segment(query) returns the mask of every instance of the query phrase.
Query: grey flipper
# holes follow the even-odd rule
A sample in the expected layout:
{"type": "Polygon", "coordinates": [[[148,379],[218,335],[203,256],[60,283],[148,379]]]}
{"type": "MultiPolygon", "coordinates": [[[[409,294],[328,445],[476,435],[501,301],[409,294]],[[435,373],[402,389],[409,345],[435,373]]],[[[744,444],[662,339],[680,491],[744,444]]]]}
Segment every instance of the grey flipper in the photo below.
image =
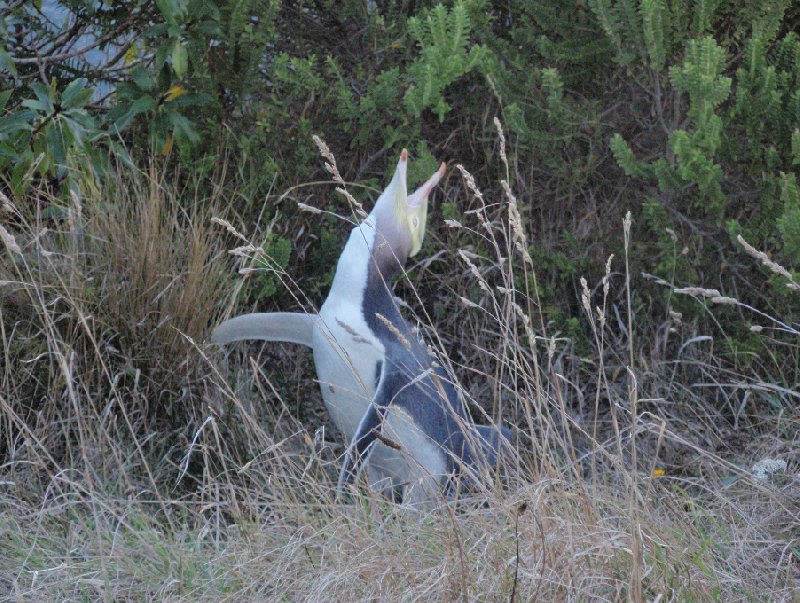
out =
{"type": "Polygon", "coordinates": [[[294,343],[313,347],[312,336],[314,325],[318,318],[318,314],[288,313],[255,313],[242,315],[222,322],[215,328],[211,336],[211,342],[220,345],[243,340],[261,340],[294,343]]]}

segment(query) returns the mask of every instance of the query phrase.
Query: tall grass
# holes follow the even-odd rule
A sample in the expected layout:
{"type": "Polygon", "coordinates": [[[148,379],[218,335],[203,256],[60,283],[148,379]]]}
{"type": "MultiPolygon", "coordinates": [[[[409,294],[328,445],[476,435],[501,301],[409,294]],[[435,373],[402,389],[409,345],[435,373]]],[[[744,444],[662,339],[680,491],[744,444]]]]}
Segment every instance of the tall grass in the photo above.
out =
{"type": "Polygon", "coordinates": [[[296,418],[320,399],[307,364],[282,350],[250,345],[227,359],[201,343],[234,290],[227,232],[211,217],[226,216],[227,193],[190,201],[156,170],[119,178],[107,191],[85,190],[58,219],[44,218],[28,200],[5,200],[0,298],[3,373],[0,394],[0,594],[3,600],[252,600],[481,600],[786,601],[798,599],[798,552],[797,404],[790,386],[769,390],[781,412],[737,407],[738,425],[721,416],[711,397],[726,396],[729,383],[757,389],[757,378],[724,369],[700,335],[673,321],[671,337],[685,337],[677,356],[646,347],[653,341],[633,314],[627,258],[610,258],[605,275],[597,285],[584,281],[577,297],[592,335],[587,351],[550,329],[537,298],[536,272],[508,171],[502,181],[503,197],[487,200],[470,173],[460,168],[444,193],[468,208],[441,242],[447,277],[430,271],[430,261],[412,265],[401,291],[479,421],[506,419],[518,433],[518,458],[466,497],[423,511],[397,506],[366,490],[351,503],[335,503],[335,477],[343,444],[332,428],[315,430],[296,418]],[[750,465],[768,456],[790,461],[784,472],[754,477],[750,465]],[[432,301],[447,305],[446,318],[433,324],[432,301]],[[299,389],[282,386],[281,373],[303,382],[299,389]],[[432,300],[426,292],[432,287],[448,293],[432,300]]]}

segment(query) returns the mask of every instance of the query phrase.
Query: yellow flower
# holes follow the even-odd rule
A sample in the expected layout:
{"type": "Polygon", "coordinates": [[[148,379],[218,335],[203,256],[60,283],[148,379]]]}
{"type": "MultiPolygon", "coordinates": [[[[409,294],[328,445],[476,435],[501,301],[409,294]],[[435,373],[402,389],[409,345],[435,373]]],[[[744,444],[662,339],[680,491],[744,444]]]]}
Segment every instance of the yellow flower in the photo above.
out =
{"type": "Polygon", "coordinates": [[[665,475],[665,470],[663,469],[654,469],[652,472],[652,477],[664,477],[665,475]]]}
{"type": "Polygon", "coordinates": [[[137,58],[138,50],[135,44],[133,44],[124,52],[124,61],[125,65],[129,65],[137,58]]]}
{"type": "Polygon", "coordinates": [[[188,91],[182,87],[178,85],[172,85],[169,89],[164,96],[164,102],[170,102],[181,96],[188,91]]]}

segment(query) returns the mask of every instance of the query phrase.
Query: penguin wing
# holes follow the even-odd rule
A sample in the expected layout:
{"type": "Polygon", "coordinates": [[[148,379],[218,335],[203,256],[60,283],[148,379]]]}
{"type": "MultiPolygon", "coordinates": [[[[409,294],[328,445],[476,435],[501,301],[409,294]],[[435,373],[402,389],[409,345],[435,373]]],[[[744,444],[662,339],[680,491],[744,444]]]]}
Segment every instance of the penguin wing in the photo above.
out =
{"type": "Polygon", "coordinates": [[[381,378],[374,398],[363,417],[357,429],[345,454],[337,485],[337,494],[341,494],[343,488],[353,482],[361,466],[365,463],[382,431],[385,412],[388,405],[385,403],[384,386],[385,379],[381,378]]]}
{"type": "Polygon", "coordinates": [[[222,345],[238,341],[251,339],[294,343],[313,347],[312,336],[314,324],[318,318],[316,313],[254,313],[242,315],[222,322],[213,330],[210,342],[222,345]]]}

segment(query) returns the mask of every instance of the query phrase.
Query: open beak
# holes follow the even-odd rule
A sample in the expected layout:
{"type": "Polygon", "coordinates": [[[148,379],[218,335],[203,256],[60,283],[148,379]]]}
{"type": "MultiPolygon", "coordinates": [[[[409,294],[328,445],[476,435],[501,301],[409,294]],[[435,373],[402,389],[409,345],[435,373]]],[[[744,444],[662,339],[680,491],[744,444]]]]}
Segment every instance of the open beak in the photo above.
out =
{"type": "Polygon", "coordinates": [[[412,242],[412,246],[409,257],[413,257],[421,248],[425,233],[428,204],[428,198],[434,187],[438,185],[446,170],[446,166],[443,162],[438,170],[410,196],[406,199],[406,206],[404,210],[412,242]]]}
{"type": "Polygon", "coordinates": [[[408,203],[407,188],[407,164],[408,154],[406,148],[401,151],[400,159],[390,185],[392,189],[395,211],[403,211],[408,203]]]}

